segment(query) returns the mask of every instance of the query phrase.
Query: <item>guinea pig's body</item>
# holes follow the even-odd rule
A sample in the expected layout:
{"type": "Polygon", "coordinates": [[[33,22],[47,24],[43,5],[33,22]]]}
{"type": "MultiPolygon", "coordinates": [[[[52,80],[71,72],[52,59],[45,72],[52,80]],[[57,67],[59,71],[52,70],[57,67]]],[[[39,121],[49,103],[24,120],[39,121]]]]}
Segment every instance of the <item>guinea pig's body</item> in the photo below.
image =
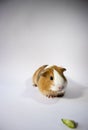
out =
{"type": "Polygon", "coordinates": [[[36,71],[33,76],[33,84],[38,87],[42,94],[43,94],[49,97],[56,97],[63,96],[65,92],[65,89],[67,84],[67,80],[64,75],[63,72],[67,69],[60,67],[59,67],[55,65],[52,66],[44,65],[42,66],[36,70],[36,71]]]}

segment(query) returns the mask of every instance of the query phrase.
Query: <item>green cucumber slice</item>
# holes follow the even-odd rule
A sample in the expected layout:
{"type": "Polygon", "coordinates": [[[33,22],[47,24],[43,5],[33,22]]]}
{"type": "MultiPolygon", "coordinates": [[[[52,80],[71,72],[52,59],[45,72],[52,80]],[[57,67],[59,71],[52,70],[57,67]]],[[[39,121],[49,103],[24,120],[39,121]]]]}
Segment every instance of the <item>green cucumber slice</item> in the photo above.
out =
{"type": "Polygon", "coordinates": [[[61,119],[64,124],[70,128],[76,128],[77,127],[77,123],[75,121],[67,119],[61,119]]]}

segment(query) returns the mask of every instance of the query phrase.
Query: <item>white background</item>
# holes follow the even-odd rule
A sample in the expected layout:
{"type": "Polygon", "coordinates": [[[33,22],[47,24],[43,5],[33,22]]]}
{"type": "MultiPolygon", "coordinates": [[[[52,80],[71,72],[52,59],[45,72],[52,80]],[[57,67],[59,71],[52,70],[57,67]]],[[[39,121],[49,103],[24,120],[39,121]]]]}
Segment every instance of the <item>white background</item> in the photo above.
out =
{"type": "Polygon", "coordinates": [[[88,58],[87,50],[88,52],[87,35],[88,31],[87,30],[88,23],[87,22],[88,19],[87,14],[87,4],[82,1],[76,2],[56,2],[32,1],[24,2],[7,1],[3,2],[0,2],[0,130],[15,130],[44,129],[59,130],[57,129],[65,130],[69,129],[63,125],[60,118],[70,118],[76,120],[79,124],[77,130],[87,130],[88,128],[87,122],[88,118],[88,58]],[[49,99],[40,94],[37,88],[32,87],[31,77],[32,77],[34,71],[43,64],[54,64],[65,67],[67,70],[65,73],[68,79],[68,84],[67,91],[64,97],[59,99],[57,98],[53,99],[49,99]]]}

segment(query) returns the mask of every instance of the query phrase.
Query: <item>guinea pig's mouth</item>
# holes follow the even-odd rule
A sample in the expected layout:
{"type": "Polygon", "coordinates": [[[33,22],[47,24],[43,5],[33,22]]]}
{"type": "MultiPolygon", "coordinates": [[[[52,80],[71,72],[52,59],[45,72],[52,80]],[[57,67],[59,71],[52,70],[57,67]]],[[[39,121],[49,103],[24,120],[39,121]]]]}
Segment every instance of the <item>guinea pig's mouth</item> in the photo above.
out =
{"type": "Polygon", "coordinates": [[[61,92],[65,91],[65,86],[52,86],[51,89],[53,91],[61,92]]]}

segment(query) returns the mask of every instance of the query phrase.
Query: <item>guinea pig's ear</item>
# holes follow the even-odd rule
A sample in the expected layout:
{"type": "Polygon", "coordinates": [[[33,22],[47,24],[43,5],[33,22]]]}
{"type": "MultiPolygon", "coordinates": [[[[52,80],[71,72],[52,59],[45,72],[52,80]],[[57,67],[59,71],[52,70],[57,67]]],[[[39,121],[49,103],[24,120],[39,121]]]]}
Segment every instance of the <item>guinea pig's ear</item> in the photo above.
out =
{"type": "Polygon", "coordinates": [[[62,74],[65,70],[66,72],[66,69],[62,67],[58,67],[59,70],[62,74]]]}
{"type": "Polygon", "coordinates": [[[61,68],[62,73],[63,72],[66,71],[66,68],[61,68]]]}
{"type": "Polygon", "coordinates": [[[46,77],[48,73],[48,71],[43,71],[41,74],[41,76],[46,77]]]}

